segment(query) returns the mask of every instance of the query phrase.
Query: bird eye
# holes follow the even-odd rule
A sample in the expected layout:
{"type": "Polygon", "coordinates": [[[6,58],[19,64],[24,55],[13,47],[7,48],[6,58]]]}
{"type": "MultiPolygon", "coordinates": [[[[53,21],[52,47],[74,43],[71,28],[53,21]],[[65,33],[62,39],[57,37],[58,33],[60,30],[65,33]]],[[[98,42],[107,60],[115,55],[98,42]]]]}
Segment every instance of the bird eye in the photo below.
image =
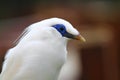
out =
{"type": "Polygon", "coordinates": [[[61,27],[60,30],[63,31],[64,29],[65,28],[61,27]]]}
{"type": "Polygon", "coordinates": [[[53,27],[58,31],[60,32],[63,37],[65,33],[66,35],[66,27],[62,24],[58,24],[51,26],[53,27]]]}

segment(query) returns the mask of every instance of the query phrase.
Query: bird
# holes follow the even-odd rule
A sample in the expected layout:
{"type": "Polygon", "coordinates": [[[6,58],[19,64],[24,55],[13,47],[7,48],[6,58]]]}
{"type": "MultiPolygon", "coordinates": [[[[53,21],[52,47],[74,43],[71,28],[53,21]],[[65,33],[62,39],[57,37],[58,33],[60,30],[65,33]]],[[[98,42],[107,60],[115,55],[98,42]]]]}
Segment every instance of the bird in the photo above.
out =
{"type": "Polygon", "coordinates": [[[4,60],[2,68],[2,71],[0,75],[0,80],[57,80],[61,69],[65,62],[66,62],[67,56],[67,44],[69,40],[78,40],[82,42],[86,41],[85,40],[85,38],[81,35],[79,31],[73,27],[71,23],[64,19],[55,17],[54,18],[50,18],[42,20],[38,22],[34,23],[27,27],[15,42],[15,46],[9,49],[6,54],[4,60]]]}

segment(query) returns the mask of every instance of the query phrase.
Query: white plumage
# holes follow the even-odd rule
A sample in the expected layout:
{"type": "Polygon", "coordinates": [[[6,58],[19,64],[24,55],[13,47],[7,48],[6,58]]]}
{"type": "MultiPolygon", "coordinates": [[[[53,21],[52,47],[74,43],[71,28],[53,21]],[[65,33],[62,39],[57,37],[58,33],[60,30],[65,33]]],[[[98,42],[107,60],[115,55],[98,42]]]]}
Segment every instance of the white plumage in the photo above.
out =
{"type": "Polygon", "coordinates": [[[26,28],[22,35],[20,36],[19,40],[17,40],[16,46],[10,49],[7,53],[5,57],[5,59],[0,77],[1,77],[1,80],[57,80],[59,73],[62,67],[66,60],[67,54],[66,46],[69,39],[68,38],[85,40],[84,39],[82,36],[78,36],[79,34],[79,32],[68,22],[62,19],[58,18],[51,18],[33,24],[26,28]]]}

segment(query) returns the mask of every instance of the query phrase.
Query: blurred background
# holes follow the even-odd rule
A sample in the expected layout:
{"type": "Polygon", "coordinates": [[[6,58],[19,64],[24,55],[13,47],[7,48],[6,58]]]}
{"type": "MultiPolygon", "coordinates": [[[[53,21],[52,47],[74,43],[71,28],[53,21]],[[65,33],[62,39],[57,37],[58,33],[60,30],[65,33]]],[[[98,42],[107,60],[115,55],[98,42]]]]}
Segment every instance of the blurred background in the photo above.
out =
{"type": "Polygon", "coordinates": [[[76,27],[86,39],[86,43],[81,43],[77,41],[71,41],[68,45],[68,49],[69,51],[68,56],[68,60],[67,62],[62,69],[62,70],[60,74],[60,80],[120,80],[120,28],[120,2],[116,0],[0,0],[0,70],[1,70],[3,59],[4,61],[4,56],[6,52],[9,48],[13,47],[13,43],[17,37],[21,34],[25,27],[26,27],[33,23],[47,18],[56,17],[63,18],[71,22],[74,27],[76,27]]]}

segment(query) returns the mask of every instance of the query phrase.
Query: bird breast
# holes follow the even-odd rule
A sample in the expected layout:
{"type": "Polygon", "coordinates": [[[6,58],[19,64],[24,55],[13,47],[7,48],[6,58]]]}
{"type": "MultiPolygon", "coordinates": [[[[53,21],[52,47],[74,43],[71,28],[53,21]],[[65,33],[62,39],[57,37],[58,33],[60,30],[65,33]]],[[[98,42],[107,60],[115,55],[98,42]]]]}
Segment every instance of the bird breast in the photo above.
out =
{"type": "MultiPolygon", "coordinates": [[[[19,78],[19,77],[23,77],[23,78],[29,78],[29,76],[34,76],[33,79],[32,78],[28,80],[38,80],[41,79],[41,80],[54,80],[57,79],[58,76],[61,69],[61,68],[65,62],[66,60],[66,49],[65,46],[60,45],[58,46],[58,45],[50,45],[46,43],[41,43],[41,42],[31,42],[24,45],[24,46],[16,46],[16,49],[14,50],[21,49],[21,47],[22,47],[23,50],[20,51],[24,51],[22,52],[20,54],[18,53],[17,54],[19,54],[19,56],[16,57],[20,57],[20,56],[23,56],[21,58],[22,59],[22,64],[20,69],[17,75],[18,75],[17,78],[19,78]],[[25,75],[29,73],[29,76],[25,75]],[[46,75],[46,76],[42,76],[43,74],[46,75]],[[41,72],[43,73],[41,74],[41,72]],[[48,76],[47,78],[46,76],[48,76]],[[20,76],[18,77],[18,76],[20,76]],[[42,46],[41,45],[42,45],[42,46]],[[22,76],[21,75],[22,75],[22,76]],[[56,76],[56,77],[55,76],[56,76]]],[[[17,80],[17,79],[16,79],[17,80]]]]}

